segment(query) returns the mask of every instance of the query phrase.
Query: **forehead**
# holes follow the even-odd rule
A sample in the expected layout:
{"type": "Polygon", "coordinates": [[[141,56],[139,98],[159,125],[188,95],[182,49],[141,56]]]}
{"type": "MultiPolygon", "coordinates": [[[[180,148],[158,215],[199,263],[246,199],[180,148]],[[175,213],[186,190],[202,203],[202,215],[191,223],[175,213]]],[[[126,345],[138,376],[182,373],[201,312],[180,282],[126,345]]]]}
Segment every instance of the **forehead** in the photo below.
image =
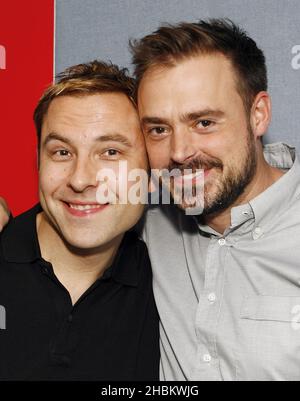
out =
{"type": "Polygon", "coordinates": [[[171,98],[173,105],[179,98],[186,103],[190,101],[194,102],[196,96],[199,102],[198,107],[207,107],[208,104],[200,104],[210,102],[228,102],[228,96],[233,94],[238,95],[236,87],[236,81],[237,77],[230,60],[221,54],[216,52],[216,54],[202,55],[194,56],[178,62],[173,66],[154,66],[147,71],[140,83],[138,94],[139,110],[143,109],[149,105],[154,106],[154,100],[158,109],[171,98]]]}
{"type": "Polygon", "coordinates": [[[137,112],[134,106],[126,95],[117,93],[106,93],[102,94],[98,94],[79,96],[62,96],[53,100],[44,119],[42,133],[46,133],[50,131],[58,131],[66,135],[77,136],[79,131],[92,139],[94,135],[105,134],[109,132],[119,132],[127,136],[133,137],[139,133],[139,124],[137,112]]]}

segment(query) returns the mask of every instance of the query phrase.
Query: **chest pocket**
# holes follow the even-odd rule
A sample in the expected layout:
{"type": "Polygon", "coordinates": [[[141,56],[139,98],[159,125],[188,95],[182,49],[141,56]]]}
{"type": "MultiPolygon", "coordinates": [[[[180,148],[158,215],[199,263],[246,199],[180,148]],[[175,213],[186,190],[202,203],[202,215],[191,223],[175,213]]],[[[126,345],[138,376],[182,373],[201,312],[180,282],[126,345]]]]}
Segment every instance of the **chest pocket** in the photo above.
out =
{"type": "Polygon", "coordinates": [[[245,298],[240,314],[237,350],[236,372],[237,380],[258,380],[283,381],[300,380],[300,297],[255,296],[250,298],[245,298]]]}

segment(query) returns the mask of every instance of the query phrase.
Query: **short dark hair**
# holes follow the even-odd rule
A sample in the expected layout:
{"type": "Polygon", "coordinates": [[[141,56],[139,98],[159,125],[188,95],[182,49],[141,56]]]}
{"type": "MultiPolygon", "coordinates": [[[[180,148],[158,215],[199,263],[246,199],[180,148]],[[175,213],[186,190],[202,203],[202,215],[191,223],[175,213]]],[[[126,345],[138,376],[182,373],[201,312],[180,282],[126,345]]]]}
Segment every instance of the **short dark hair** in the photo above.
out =
{"type": "Polygon", "coordinates": [[[69,68],[57,75],[57,82],[51,85],[43,94],[34,112],[34,120],[38,138],[38,143],[40,146],[40,142],[43,120],[52,101],[56,98],[63,96],[82,96],[100,93],[121,93],[126,95],[135,106],[134,96],[135,88],[135,80],[128,75],[128,70],[119,68],[117,65],[96,60],[89,63],[76,65],[69,68]]]}
{"type": "Polygon", "coordinates": [[[221,53],[230,60],[237,74],[237,89],[244,103],[246,110],[250,111],[252,105],[255,97],[259,92],[267,90],[267,72],[264,53],[257,46],[254,40],[249,37],[245,31],[228,19],[211,19],[207,20],[201,20],[196,23],[180,23],[176,25],[163,25],[153,33],[139,40],[130,41],[130,47],[133,57],[134,71],[138,87],[145,73],[153,67],[162,65],[169,66],[173,66],[179,61],[201,54],[221,53]]]}

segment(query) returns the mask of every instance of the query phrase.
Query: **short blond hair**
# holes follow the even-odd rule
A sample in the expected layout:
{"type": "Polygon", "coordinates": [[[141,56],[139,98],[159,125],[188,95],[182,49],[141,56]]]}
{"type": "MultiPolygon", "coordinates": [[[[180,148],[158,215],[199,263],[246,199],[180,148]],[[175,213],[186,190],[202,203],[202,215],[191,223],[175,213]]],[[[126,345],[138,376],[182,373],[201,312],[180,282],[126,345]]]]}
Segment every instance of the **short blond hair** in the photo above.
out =
{"type": "Polygon", "coordinates": [[[89,63],[76,65],[68,68],[57,76],[57,82],[48,87],[39,101],[33,116],[38,138],[38,144],[40,145],[42,127],[44,118],[52,101],[56,98],[63,96],[82,96],[100,93],[121,93],[126,95],[135,106],[134,96],[135,88],[135,80],[128,75],[128,70],[124,68],[120,68],[116,65],[95,60],[89,63]]]}

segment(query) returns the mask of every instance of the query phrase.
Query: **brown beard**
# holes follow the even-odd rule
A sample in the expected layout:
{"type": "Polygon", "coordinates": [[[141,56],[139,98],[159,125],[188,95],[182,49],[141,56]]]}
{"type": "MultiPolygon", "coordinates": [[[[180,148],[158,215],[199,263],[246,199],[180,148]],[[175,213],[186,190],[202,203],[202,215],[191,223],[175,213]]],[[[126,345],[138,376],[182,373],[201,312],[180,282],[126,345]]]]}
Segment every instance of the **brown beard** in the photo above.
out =
{"type": "MultiPolygon", "coordinates": [[[[243,193],[252,180],[256,172],[257,162],[255,143],[252,130],[248,127],[249,134],[247,138],[247,144],[245,161],[237,173],[233,169],[229,169],[227,176],[222,179],[218,186],[218,192],[212,201],[208,205],[207,200],[208,189],[204,188],[204,205],[202,215],[202,217],[218,214],[232,206],[243,193]]],[[[173,163],[168,166],[168,170],[178,169],[183,172],[184,170],[189,169],[193,170],[200,169],[204,170],[214,168],[220,169],[222,172],[224,169],[224,164],[218,159],[206,156],[205,158],[198,158],[185,165],[180,165],[173,163]]],[[[181,205],[182,208],[191,207],[187,205],[181,205]]]]}

